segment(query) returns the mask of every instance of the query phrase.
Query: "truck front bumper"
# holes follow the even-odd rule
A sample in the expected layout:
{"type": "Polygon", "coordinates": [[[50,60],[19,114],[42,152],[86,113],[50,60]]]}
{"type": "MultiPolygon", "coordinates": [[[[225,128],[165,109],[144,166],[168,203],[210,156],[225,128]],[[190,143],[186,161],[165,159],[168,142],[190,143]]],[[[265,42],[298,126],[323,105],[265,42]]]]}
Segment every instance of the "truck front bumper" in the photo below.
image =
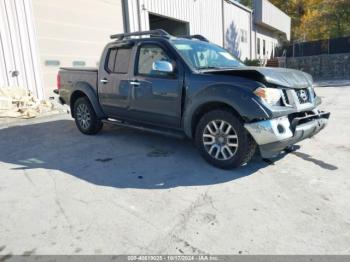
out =
{"type": "Polygon", "coordinates": [[[330,113],[314,110],[312,114],[302,117],[297,117],[291,120],[287,116],[285,117],[245,124],[245,127],[255,140],[259,147],[262,158],[270,158],[275,156],[288,147],[305,139],[310,138],[318,133],[326,127],[330,114],[330,113]]]}

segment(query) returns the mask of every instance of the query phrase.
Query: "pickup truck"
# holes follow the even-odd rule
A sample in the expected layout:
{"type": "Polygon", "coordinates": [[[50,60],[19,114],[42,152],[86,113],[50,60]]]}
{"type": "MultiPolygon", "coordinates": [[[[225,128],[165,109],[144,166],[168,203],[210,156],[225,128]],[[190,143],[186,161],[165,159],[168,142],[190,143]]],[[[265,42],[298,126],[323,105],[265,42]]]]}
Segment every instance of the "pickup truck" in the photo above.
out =
{"type": "Polygon", "coordinates": [[[162,30],[121,34],[110,36],[113,40],[104,49],[98,69],[92,68],[61,68],[58,75],[58,94],[61,102],[70,106],[72,116],[75,120],[77,127],[83,134],[92,135],[100,131],[104,122],[164,134],[186,137],[194,140],[203,158],[216,167],[227,169],[236,168],[249,162],[257,148],[263,158],[272,158],[301,140],[312,137],[326,126],[330,113],[320,111],[318,107],[322,101],[314,92],[312,76],[300,71],[282,68],[247,67],[227,51],[198,35],[193,36],[175,37],[162,30]]]}

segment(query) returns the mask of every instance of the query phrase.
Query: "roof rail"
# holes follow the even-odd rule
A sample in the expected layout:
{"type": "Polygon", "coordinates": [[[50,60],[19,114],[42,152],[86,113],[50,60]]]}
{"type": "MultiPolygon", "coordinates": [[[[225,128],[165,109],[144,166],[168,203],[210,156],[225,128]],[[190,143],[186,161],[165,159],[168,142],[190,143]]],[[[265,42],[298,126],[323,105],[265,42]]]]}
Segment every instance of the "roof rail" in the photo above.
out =
{"type": "Polygon", "coordinates": [[[179,36],[182,38],[191,39],[195,39],[206,42],[209,42],[209,40],[205,37],[201,35],[197,34],[195,35],[191,35],[179,36]]]}
{"type": "Polygon", "coordinates": [[[127,33],[111,35],[111,39],[123,40],[124,38],[132,36],[141,36],[145,35],[156,36],[169,36],[171,35],[164,30],[162,29],[156,29],[158,30],[144,31],[129,33],[127,33]]]}

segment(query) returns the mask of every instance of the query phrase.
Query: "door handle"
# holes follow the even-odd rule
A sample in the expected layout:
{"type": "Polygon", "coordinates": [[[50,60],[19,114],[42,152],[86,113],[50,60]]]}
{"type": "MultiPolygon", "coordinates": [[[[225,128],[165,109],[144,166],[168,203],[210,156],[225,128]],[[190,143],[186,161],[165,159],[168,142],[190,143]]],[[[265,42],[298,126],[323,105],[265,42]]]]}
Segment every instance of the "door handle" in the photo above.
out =
{"type": "Polygon", "coordinates": [[[100,82],[104,84],[107,84],[109,81],[105,78],[103,79],[101,79],[100,82]]]}
{"type": "Polygon", "coordinates": [[[140,86],[140,82],[136,81],[132,81],[129,83],[133,86],[140,86]]]}

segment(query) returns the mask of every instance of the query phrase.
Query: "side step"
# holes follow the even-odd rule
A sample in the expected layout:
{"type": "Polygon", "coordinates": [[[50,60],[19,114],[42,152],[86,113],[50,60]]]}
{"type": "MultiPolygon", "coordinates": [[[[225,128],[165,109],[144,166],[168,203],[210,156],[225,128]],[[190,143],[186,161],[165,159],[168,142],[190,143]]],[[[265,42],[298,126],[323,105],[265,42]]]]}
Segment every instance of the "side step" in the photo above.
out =
{"type": "Polygon", "coordinates": [[[179,139],[185,139],[187,138],[185,134],[183,132],[164,128],[144,125],[138,125],[120,121],[118,120],[110,119],[106,119],[108,120],[102,120],[102,122],[118,126],[127,128],[131,128],[137,130],[159,134],[165,136],[173,137],[179,139]]]}

